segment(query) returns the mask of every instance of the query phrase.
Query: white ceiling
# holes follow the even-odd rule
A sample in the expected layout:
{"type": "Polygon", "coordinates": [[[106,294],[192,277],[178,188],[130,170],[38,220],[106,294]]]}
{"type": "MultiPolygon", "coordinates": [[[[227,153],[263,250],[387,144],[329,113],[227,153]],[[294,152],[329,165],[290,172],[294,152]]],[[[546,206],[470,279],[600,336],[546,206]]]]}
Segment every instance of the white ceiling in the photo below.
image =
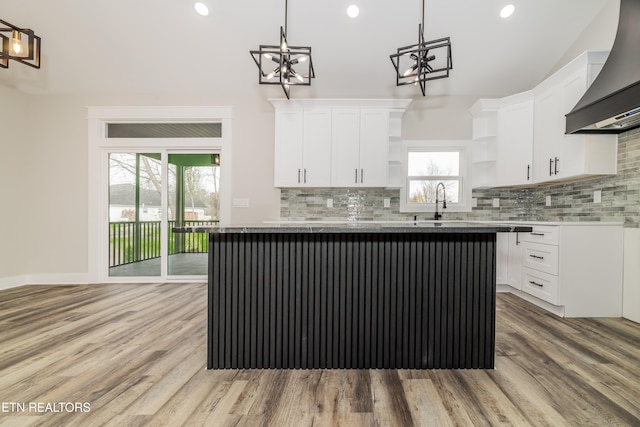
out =
{"type": "MultiPolygon", "coordinates": [[[[277,86],[258,86],[257,69],[248,52],[262,44],[278,44],[279,27],[284,24],[284,0],[203,0],[212,11],[208,17],[197,15],[193,7],[195,0],[1,0],[0,18],[18,26],[31,28],[42,37],[42,67],[39,71],[13,62],[8,70],[0,69],[0,84],[32,93],[108,93],[241,95],[250,91],[263,93],[265,97],[283,97],[277,86]]],[[[426,0],[425,36],[427,40],[450,36],[452,41],[453,67],[450,78],[427,83],[428,96],[455,95],[502,96],[531,88],[547,76],[565,52],[602,9],[608,0],[426,0]],[[516,4],[516,13],[506,21],[498,17],[499,11],[508,2],[516,4]]],[[[416,43],[422,3],[418,0],[289,0],[288,40],[291,45],[311,46],[316,75],[311,87],[292,88],[292,96],[299,98],[414,97],[420,90],[411,86],[395,87],[394,69],[389,57],[399,47],[416,43]],[[349,4],[359,4],[361,12],[357,19],[347,18],[346,9],[349,4]]]]}

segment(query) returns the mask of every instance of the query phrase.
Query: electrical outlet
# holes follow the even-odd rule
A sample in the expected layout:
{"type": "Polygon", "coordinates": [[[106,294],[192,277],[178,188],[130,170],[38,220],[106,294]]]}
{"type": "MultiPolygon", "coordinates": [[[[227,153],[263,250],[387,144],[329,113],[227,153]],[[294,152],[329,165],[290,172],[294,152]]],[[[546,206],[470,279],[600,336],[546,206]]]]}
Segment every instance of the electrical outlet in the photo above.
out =
{"type": "Polygon", "coordinates": [[[493,201],[492,206],[495,208],[499,208],[500,204],[500,199],[498,198],[494,198],[493,201]]]}
{"type": "Polygon", "coordinates": [[[477,197],[476,199],[475,197],[471,199],[471,202],[472,208],[476,208],[477,206],[477,197]]]}
{"type": "Polygon", "coordinates": [[[390,208],[390,200],[389,198],[386,198],[383,200],[383,204],[384,208],[390,208]]]}
{"type": "Polygon", "coordinates": [[[597,203],[595,204],[601,203],[602,200],[601,199],[602,194],[601,190],[595,190],[593,196],[593,203],[597,203]]]}
{"type": "Polygon", "coordinates": [[[326,204],[327,208],[333,208],[333,199],[329,198],[326,200],[326,204]]]}
{"type": "Polygon", "coordinates": [[[546,206],[551,206],[551,196],[546,196],[546,206]]]}
{"type": "Polygon", "coordinates": [[[232,202],[232,206],[235,208],[248,208],[249,206],[249,199],[245,198],[234,198],[232,202]]]}

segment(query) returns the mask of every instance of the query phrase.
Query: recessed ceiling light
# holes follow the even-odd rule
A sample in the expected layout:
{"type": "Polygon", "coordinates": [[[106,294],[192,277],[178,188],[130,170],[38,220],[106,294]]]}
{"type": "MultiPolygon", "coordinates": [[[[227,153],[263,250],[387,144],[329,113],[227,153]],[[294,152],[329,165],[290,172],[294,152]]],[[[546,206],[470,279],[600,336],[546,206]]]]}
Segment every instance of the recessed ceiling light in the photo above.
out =
{"type": "Polygon", "coordinates": [[[199,15],[206,16],[209,14],[209,10],[207,6],[204,3],[198,2],[196,3],[195,4],[195,9],[199,15]]]}
{"type": "Polygon", "coordinates": [[[500,12],[500,14],[501,18],[505,19],[509,17],[513,14],[515,10],[515,6],[513,4],[509,4],[505,6],[504,6],[500,12]]]}
{"type": "Polygon", "coordinates": [[[350,5],[347,9],[347,13],[349,17],[354,18],[356,18],[359,14],[359,7],[356,5],[350,5]]]}

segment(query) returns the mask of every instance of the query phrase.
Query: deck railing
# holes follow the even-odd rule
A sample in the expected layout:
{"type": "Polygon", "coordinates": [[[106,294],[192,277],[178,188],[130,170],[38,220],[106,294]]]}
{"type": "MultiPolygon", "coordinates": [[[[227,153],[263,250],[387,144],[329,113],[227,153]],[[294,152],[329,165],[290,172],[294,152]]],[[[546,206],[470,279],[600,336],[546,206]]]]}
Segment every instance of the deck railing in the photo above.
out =
{"type": "MultiPolygon", "coordinates": [[[[109,258],[111,267],[157,258],[161,256],[161,221],[150,221],[130,222],[110,222],[110,237],[109,258]]],[[[172,231],[177,222],[168,221],[168,255],[179,253],[206,253],[208,249],[208,233],[193,233],[177,234],[172,231]]],[[[184,221],[184,226],[216,226],[218,221],[184,221]]]]}

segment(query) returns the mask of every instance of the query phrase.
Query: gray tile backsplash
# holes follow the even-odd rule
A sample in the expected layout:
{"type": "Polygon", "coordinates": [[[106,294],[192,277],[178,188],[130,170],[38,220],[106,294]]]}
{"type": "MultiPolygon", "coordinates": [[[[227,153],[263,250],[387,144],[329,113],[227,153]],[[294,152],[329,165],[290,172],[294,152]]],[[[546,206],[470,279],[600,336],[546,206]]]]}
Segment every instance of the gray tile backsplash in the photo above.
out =
{"type": "MultiPolygon", "coordinates": [[[[444,219],[457,220],[500,220],[561,221],[624,221],[626,227],[640,227],[640,128],[619,135],[618,150],[618,175],[593,178],[565,183],[523,188],[507,188],[474,190],[473,195],[477,200],[477,206],[469,213],[444,212],[444,219]],[[602,191],[602,202],[597,204],[593,203],[593,193],[597,190],[602,191]],[[500,198],[500,208],[494,208],[492,204],[494,198],[500,198]],[[551,206],[546,206],[546,196],[551,196],[551,206]]],[[[414,214],[399,213],[399,190],[383,189],[332,189],[282,189],[281,194],[281,217],[296,220],[413,220],[414,214]],[[384,208],[384,198],[391,199],[391,208],[384,208]],[[333,208],[326,208],[326,199],[333,199],[333,208]]],[[[431,219],[430,214],[418,213],[418,219],[431,219]]]]}

